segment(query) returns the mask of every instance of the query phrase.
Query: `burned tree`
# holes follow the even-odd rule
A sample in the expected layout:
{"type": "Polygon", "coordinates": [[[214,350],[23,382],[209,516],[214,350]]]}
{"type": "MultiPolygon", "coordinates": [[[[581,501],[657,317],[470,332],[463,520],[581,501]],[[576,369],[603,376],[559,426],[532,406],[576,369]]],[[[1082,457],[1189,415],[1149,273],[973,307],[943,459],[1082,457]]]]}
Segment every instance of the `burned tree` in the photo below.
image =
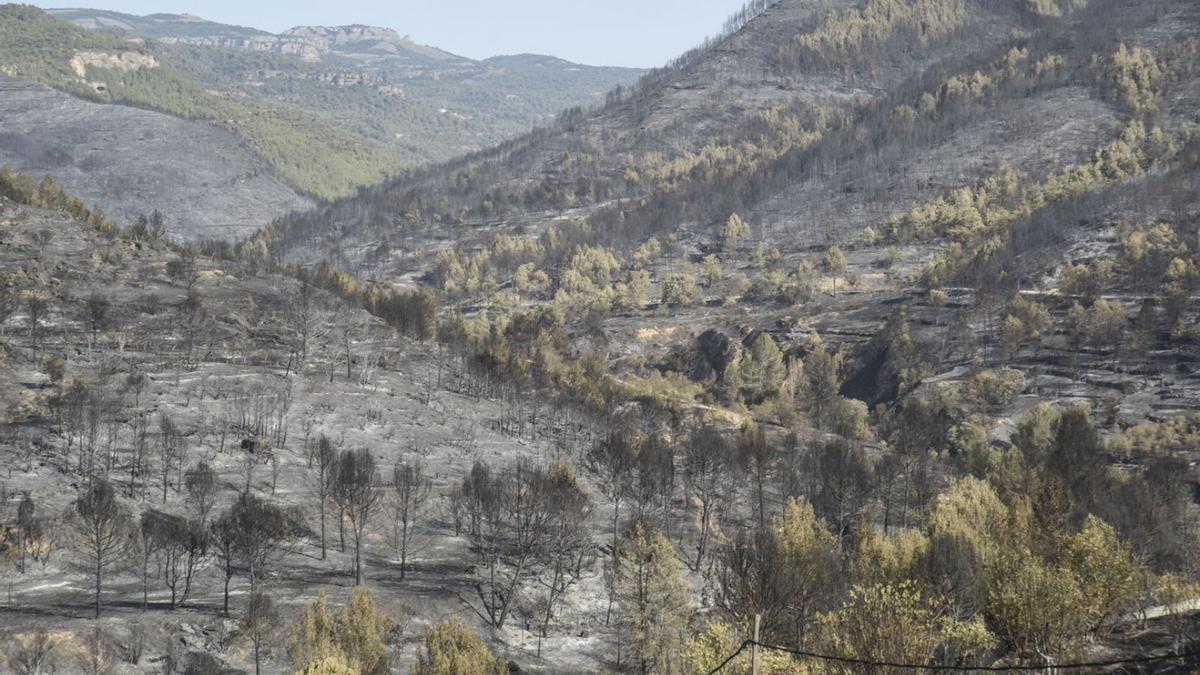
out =
{"type": "MultiPolygon", "coordinates": [[[[237,523],[233,516],[232,512],[227,512],[213,520],[209,527],[209,536],[212,552],[220,563],[223,583],[223,604],[222,615],[229,616],[229,592],[230,584],[236,572],[236,556],[239,551],[237,541],[239,534],[236,529],[237,523]]],[[[148,559],[151,554],[151,550],[147,549],[145,554],[148,559]]]]}
{"type": "Polygon", "coordinates": [[[252,645],[255,673],[259,675],[262,653],[268,650],[271,638],[279,627],[280,621],[279,613],[275,607],[271,597],[261,592],[257,592],[251,595],[246,612],[240,623],[239,629],[252,645]]]}
{"type": "Polygon", "coordinates": [[[226,512],[214,520],[209,529],[211,547],[222,565],[224,577],[224,614],[228,614],[229,583],[239,570],[243,570],[249,579],[252,593],[257,590],[257,580],[270,560],[280,553],[293,538],[295,529],[293,516],[279,507],[247,493],[242,493],[226,512]]]}
{"type": "Polygon", "coordinates": [[[170,609],[186,604],[191,592],[193,579],[209,555],[209,533],[199,521],[190,521],[184,518],[148,509],[142,516],[143,554],[152,553],[157,559],[162,578],[171,595],[170,609]]]}
{"type": "Polygon", "coordinates": [[[161,480],[162,496],[162,502],[166,504],[172,474],[178,463],[182,461],[183,449],[183,439],[179,429],[167,414],[164,412],[159,414],[159,472],[161,480]]]}
{"type": "Polygon", "coordinates": [[[694,570],[701,570],[707,552],[713,519],[728,496],[727,469],[731,459],[731,450],[728,443],[716,429],[702,427],[693,431],[689,438],[684,458],[684,474],[690,493],[700,506],[699,529],[694,570]]]}
{"type": "Polygon", "coordinates": [[[626,433],[617,431],[609,434],[590,451],[587,457],[587,465],[597,476],[604,494],[613,504],[612,531],[612,553],[614,562],[617,558],[617,542],[619,534],[620,510],[622,501],[630,489],[630,478],[637,464],[637,451],[633,442],[626,433]]]}
{"type": "Polygon", "coordinates": [[[554,514],[545,470],[520,460],[502,473],[480,472],[465,480],[473,482],[468,488],[478,509],[478,527],[468,535],[472,546],[480,561],[476,583],[476,594],[482,606],[476,611],[493,627],[502,628],[515,606],[515,601],[522,586],[534,573],[549,537],[554,514]]]}
{"type": "Polygon", "coordinates": [[[19,569],[23,575],[26,571],[26,552],[36,539],[39,533],[40,527],[36,514],[36,504],[27,492],[23,497],[18,507],[17,521],[19,558],[19,569]]]}
{"type": "Polygon", "coordinates": [[[197,519],[202,525],[206,523],[215,501],[217,490],[216,474],[212,468],[207,462],[201,461],[185,474],[185,487],[189,504],[195,509],[197,519]]]}
{"type": "Polygon", "coordinates": [[[74,503],[71,512],[71,523],[76,546],[82,559],[82,565],[93,577],[95,618],[100,617],[103,580],[106,571],[122,562],[132,546],[133,536],[128,510],[120,503],[111,486],[103,477],[94,476],[74,503]]]}
{"type": "Polygon", "coordinates": [[[111,303],[108,298],[97,292],[92,292],[85,301],[84,316],[92,335],[92,346],[96,345],[99,334],[108,328],[111,322],[111,303]]]}
{"type": "Polygon", "coordinates": [[[418,462],[401,462],[394,467],[393,481],[394,536],[400,563],[400,579],[405,578],[412,546],[417,525],[425,513],[432,489],[432,481],[425,475],[422,465],[418,462]]]}
{"type": "Polygon", "coordinates": [[[357,451],[344,451],[338,459],[333,486],[332,495],[335,502],[349,521],[354,539],[354,572],[356,585],[362,585],[361,561],[361,550],[365,531],[371,516],[379,502],[381,494],[374,489],[375,462],[369,451],[361,449],[357,451]]]}
{"type": "Polygon", "coordinates": [[[326,543],[326,534],[327,508],[332,496],[333,478],[335,473],[338,455],[327,435],[321,434],[318,439],[311,463],[310,487],[317,502],[320,524],[319,528],[321,553],[321,560],[325,559],[327,554],[326,543]]]}
{"type": "Polygon", "coordinates": [[[580,578],[596,557],[596,545],[592,538],[588,523],[591,507],[587,496],[580,487],[573,468],[565,462],[552,466],[546,478],[547,505],[551,518],[548,523],[540,560],[543,570],[540,581],[545,590],[539,622],[538,656],[541,652],[541,641],[548,636],[549,626],[554,616],[555,609],[567,592],[580,578]]]}

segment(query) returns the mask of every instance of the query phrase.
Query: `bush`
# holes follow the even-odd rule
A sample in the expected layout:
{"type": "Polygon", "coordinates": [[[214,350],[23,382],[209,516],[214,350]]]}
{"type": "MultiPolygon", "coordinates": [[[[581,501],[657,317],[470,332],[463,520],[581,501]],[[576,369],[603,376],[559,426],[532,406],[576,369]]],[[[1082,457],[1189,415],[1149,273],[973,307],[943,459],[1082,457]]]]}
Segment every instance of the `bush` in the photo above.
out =
{"type": "Polygon", "coordinates": [[[509,671],[506,662],[492,653],[481,639],[464,624],[457,619],[452,618],[432,627],[426,635],[426,648],[412,668],[413,675],[503,675],[509,671]]]}

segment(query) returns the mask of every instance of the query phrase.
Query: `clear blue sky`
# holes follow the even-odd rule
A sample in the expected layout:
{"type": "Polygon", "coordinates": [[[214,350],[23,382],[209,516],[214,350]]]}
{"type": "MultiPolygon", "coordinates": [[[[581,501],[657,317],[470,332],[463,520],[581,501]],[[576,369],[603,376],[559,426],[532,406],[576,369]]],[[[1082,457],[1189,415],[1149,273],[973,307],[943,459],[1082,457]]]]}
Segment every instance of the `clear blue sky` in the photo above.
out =
{"type": "Polygon", "coordinates": [[[31,0],[41,7],[92,7],[135,14],[164,13],[190,13],[214,21],[279,32],[295,25],[337,25],[358,23],[392,28],[412,36],[414,40],[473,58],[528,52],[548,54],[587,64],[647,67],[660,65],[719,30],[725,19],[743,5],[742,0],[297,0],[66,0],[31,0]]]}

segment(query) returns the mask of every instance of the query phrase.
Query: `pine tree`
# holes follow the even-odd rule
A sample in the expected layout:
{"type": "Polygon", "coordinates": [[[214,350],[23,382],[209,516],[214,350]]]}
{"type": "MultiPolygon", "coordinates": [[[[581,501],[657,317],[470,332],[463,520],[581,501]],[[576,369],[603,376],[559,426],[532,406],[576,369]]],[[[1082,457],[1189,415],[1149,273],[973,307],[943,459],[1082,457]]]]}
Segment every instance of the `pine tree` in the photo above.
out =
{"type": "Polygon", "coordinates": [[[742,386],[744,398],[749,403],[758,403],[776,394],[786,374],[782,353],[769,333],[763,332],[753,342],[745,360],[741,366],[742,386]]]}
{"type": "Polygon", "coordinates": [[[618,589],[622,609],[638,661],[639,671],[643,673],[670,674],[682,672],[682,651],[692,612],[689,589],[683,576],[683,569],[669,540],[658,531],[649,531],[640,523],[635,525],[631,536],[623,548],[618,589]]]}
{"type": "Polygon", "coordinates": [[[722,230],[722,245],[725,250],[731,250],[736,249],[739,244],[751,235],[751,231],[750,227],[738,214],[733,213],[728,218],[722,230]]]}

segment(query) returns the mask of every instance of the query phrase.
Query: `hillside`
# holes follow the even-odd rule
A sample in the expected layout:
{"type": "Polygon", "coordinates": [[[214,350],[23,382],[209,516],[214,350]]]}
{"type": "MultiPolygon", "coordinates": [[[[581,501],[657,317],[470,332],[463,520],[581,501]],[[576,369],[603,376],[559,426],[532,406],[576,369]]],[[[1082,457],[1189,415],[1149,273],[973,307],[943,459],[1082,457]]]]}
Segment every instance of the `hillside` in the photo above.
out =
{"type": "MultiPolygon", "coordinates": [[[[62,210],[14,203],[10,174],[0,176],[0,357],[0,457],[6,469],[0,489],[0,544],[8,599],[0,623],[3,663],[12,665],[21,644],[48,629],[57,672],[84,672],[90,654],[101,653],[122,672],[157,672],[167,658],[183,670],[206,655],[226,667],[254,670],[237,620],[248,588],[239,557],[231,586],[225,585],[216,549],[206,549],[187,581],[152,571],[144,606],[140,563],[114,565],[104,592],[102,621],[91,620],[88,574],[74,565],[76,540],[69,539],[70,525],[57,517],[71,508],[83,467],[106,466],[133,519],[192,517],[191,477],[199,465],[214,470],[208,525],[230,509],[244,488],[300,515],[301,531],[269,562],[279,615],[289,621],[323,589],[341,606],[353,581],[352,550],[340,545],[335,515],[329,514],[327,540],[310,491],[313,453],[322,434],[342,449],[369,448],[382,473],[404,462],[425,466],[436,491],[413,549],[405,579],[392,571],[391,528],[378,521],[366,546],[368,575],[379,584],[382,610],[403,623],[389,638],[388,655],[399,669],[413,660],[427,626],[460,611],[459,597],[471,592],[475,577],[464,538],[432,511],[479,459],[500,467],[554,452],[549,436],[500,432],[503,406],[476,400],[459,388],[475,380],[452,359],[321,290],[302,297],[296,279],[197,255],[135,230],[114,232],[109,225],[80,222],[62,210]],[[42,547],[29,546],[18,564],[9,524],[23,495],[33,501],[42,547]],[[94,438],[74,422],[90,416],[115,435],[94,438]],[[95,625],[104,637],[98,648],[88,641],[95,625]],[[166,429],[166,455],[152,451],[166,429]],[[126,648],[136,644],[138,656],[131,661],[126,648]]],[[[598,640],[578,641],[558,633],[545,642],[545,656],[553,662],[591,669],[600,657],[598,640]]],[[[585,612],[584,596],[562,605],[563,621],[603,624],[585,612]]],[[[519,662],[537,661],[527,632],[505,649],[519,662]]],[[[283,635],[263,663],[265,673],[284,672],[283,635]]],[[[183,566],[163,542],[149,564],[183,566]]],[[[599,584],[599,568],[588,570],[589,585],[599,584]]],[[[553,413],[546,417],[544,434],[552,432],[553,413]]]]}
{"type": "MultiPolygon", "coordinates": [[[[735,456],[751,442],[716,425],[661,436],[684,467],[679,485],[662,474],[650,445],[640,445],[615,498],[605,473],[625,437],[608,425],[669,430],[671,381],[661,379],[644,389],[607,386],[595,366],[547,365],[569,396],[555,398],[491,367],[446,325],[432,344],[437,303],[393,312],[377,289],[358,294],[321,270],[301,279],[264,269],[259,261],[212,258],[169,244],[140,228],[117,229],[52,186],[0,173],[0,337],[3,485],[5,619],[0,621],[9,663],[83,671],[100,662],[124,672],[156,672],[165,663],[186,670],[292,672],[306,618],[327,594],[335,616],[353,589],[370,588],[370,635],[386,672],[403,672],[426,653],[425,631],[451,617],[466,623],[501,660],[525,672],[625,672],[639,655],[634,610],[636,561],[620,516],[661,523],[673,536],[654,539],[654,556],[671,555],[649,584],[675,574],[669,601],[681,612],[667,628],[697,632],[695,642],[670,643],[683,672],[703,674],[736,648],[736,625],[722,622],[735,605],[707,605],[689,622],[695,597],[733,591],[737,529],[755,519],[753,468],[741,469],[735,456]],[[76,510],[98,481],[113,491],[125,539],[108,550],[99,596],[76,510]],[[339,478],[322,478],[328,451],[338,458],[369,456],[370,517],[361,531],[337,516],[339,478]],[[251,607],[260,593],[271,599],[270,641],[256,651],[251,607]],[[415,485],[424,495],[405,512],[403,484],[415,485]],[[224,527],[239,522],[264,539],[239,538],[224,527]],[[594,403],[571,398],[590,383],[601,397],[594,403]],[[552,538],[522,544],[522,531],[552,538]],[[700,516],[700,508],[715,509],[711,525],[700,516]]],[[[779,454],[766,481],[814,481],[813,502],[794,502],[777,516],[778,533],[796,531],[801,551],[824,565],[809,572],[836,584],[837,575],[907,574],[906,562],[867,559],[875,546],[886,556],[926,535],[871,535],[848,533],[844,509],[865,518],[883,502],[908,521],[897,494],[866,495],[863,481],[886,480],[886,463],[804,431],[801,438],[761,437],[760,443],[803,444],[791,460],[779,454]],[[857,551],[853,569],[837,563],[841,546],[857,551]],[[820,477],[803,478],[808,462],[820,462],[820,477]]],[[[1105,638],[1074,647],[1075,614],[1053,635],[1055,652],[1090,659],[1150,658],[1181,673],[1196,661],[1171,657],[1173,644],[1195,629],[1191,592],[1167,574],[1142,601],[1147,619],[1106,618],[1105,638]]],[[[1181,525],[1184,495],[1171,463],[1146,478],[1128,478],[1108,515],[1133,518],[1121,527],[1139,528],[1157,517],[1181,525]]],[[[851,603],[837,611],[837,586],[820,585],[812,593],[817,648],[838,654],[830,622],[855,620],[851,603]]],[[[1005,508],[982,480],[950,488],[935,517],[954,518],[956,509],[983,508],[988,519],[1005,508]]],[[[909,586],[899,586],[910,603],[899,616],[866,614],[892,631],[934,630],[925,600],[909,586]]],[[[968,663],[1012,659],[976,619],[958,626],[985,651],[968,663]]],[[[1169,556],[1188,550],[1173,530],[1149,532],[1139,545],[1169,556]]],[[[1177,438],[1194,454],[1194,431],[1164,427],[1129,433],[1124,439],[1177,438]]],[[[1121,548],[1081,559],[1079,570],[1115,564],[1118,575],[1133,564],[1121,548]]],[[[863,638],[874,658],[925,659],[921,646],[890,649],[863,638]]],[[[1019,430],[1025,436],[1068,423],[1034,417],[1019,430]]],[[[1012,599],[1014,613],[1055,597],[1044,593],[1012,599]]],[[[773,667],[797,675],[809,671],[784,658],[773,667]]],[[[1063,533],[1072,551],[1089,542],[1081,533],[1063,533]]],[[[787,575],[792,560],[763,568],[787,575]]],[[[723,603],[754,602],[723,594],[723,603]]]]}
{"type": "MultiPolygon", "coordinates": [[[[724,34],[592,110],[567,113],[555,126],[438,167],[413,172],[348,199],[281,220],[241,248],[305,265],[321,261],[379,283],[436,288],[450,317],[446,337],[466,344],[499,380],[520,382],[624,420],[595,372],[626,388],[616,400],[664,407],[680,464],[704,422],[741,427],[734,464],[746,482],[723,508],[760,516],[755,536],[764,536],[789,495],[803,495],[840,538],[842,555],[902,555],[903,533],[919,527],[931,547],[938,536],[937,509],[977,478],[1014,519],[1024,503],[1051,513],[1050,548],[1016,546],[1050,570],[1069,564],[1057,548],[1091,516],[1102,520],[1153,569],[1168,570],[1193,554],[1173,547],[1196,520],[1185,494],[1195,480],[1194,414],[1200,404],[1200,370],[1196,369],[1197,258],[1200,7],[1183,1],[1000,2],[960,0],[832,2],[755,2],[724,34]],[[1144,480],[1161,480],[1170,497],[1170,516],[1147,505],[1144,480]],[[894,532],[888,552],[857,550],[863,530],[894,532]],[[592,376],[563,372],[574,363],[592,376]]],[[[709,584],[737,598],[713,600],[709,616],[744,628],[751,609],[777,606],[739,583],[767,568],[737,555],[768,555],[770,542],[740,540],[734,525],[709,584]]],[[[995,603],[1013,579],[987,561],[979,567],[1001,575],[984,595],[962,596],[932,549],[910,567],[922,592],[949,599],[938,607],[1007,631],[995,603]]],[[[708,513],[704,486],[692,484],[693,518],[708,513]]],[[[778,639],[796,645],[794,626],[775,616],[778,639]]],[[[677,547],[686,561],[705,557],[703,533],[697,548],[677,547]]],[[[1037,659],[1009,635],[1010,658],[1037,659]]],[[[656,431],[629,431],[635,441],[653,445],[656,431]]],[[[874,586],[844,569],[864,593],[874,586]]],[[[654,522],[670,528],[669,509],[654,522]]]]}
{"type": "Polygon", "coordinates": [[[366,26],[300,26],[277,35],[213,23],[189,16],[163,15],[140,17],[97,10],[48,10],[52,15],[90,29],[116,31],[157,41],[174,68],[228,95],[291,105],[327,114],[364,135],[418,156],[421,162],[442,161],[490,146],[535,127],[550,123],[560,111],[574,106],[598,104],[612,87],[633,82],[641,71],[576,64],[546,56],[525,55],[473,61],[420,43],[391,29],[366,26]]]}
{"type": "MultiPolygon", "coordinates": [[[[382,29],[296,29],[287,44],[322,45],[327,63],[312,62],[286,45],[259,51],[205,45],[227,39],[249,39],[258,33],[184,17],[157,15],[143,19],[102,12],[68,12],[92,31],[25,5],[0,6],[0,76],[38,82],[89,102],[152,110],[197,124],[175,127],[199,129],[187,142],[200,144],[217,129],[230,133],[277,178],[304,197],[322,200],[344,196],[406,169],[475,150],[526,130],[550,118],[559,108],[589,102],[614,84],[634,78],[637,71],[589,68],[544,59],[519,67],[478,64],[414,44],[382,29]],[[368,34],[377,36],[376,48],[365,46],[368,34]]],[[[105,175],[90,175],[77,164],[74,175],[58,177],[115,212],[148,211],[188,200],[185,194],[167,196],[161,201],[130,198],[128,191],[105,196],[105,175]]],[[[239,235],[303,203],[294,197],[285,209],[268,197],[269,208],[247,211],[238,218],[239,235]]],[[[6,161],[37,171],[51,169],[41,157],[21,155],[21,144],[8,147],[6,161]]],[[[232,199],[254,202],[257,193],[252,186],[232,199]]],[[[205,164],[204,171],[220,175],[229,167],[205,164]]],[[[212,182],[212,186],[238,184],[232,177],[212,182]]],[[[86,134],[87,127],[73,126],[68,135],[86,134]]],[[[193,233],[188,220],[178,229],[181,234],[193,233]]],[[[164,148],[163,156],[181,156],[164,148]]]]}
{"type": "MultiPolygon", "coordinates": [[[[280,221],[255,239],[286,260],[329,260],[369,277],[431,284],[465,308],[551,306],[581,320],[579,345],[593,344],[597,328],[612,361],[670,370],[687,339],[711,329],[744,335],[775,330],[792,344],[813,328],[844,336],[849,355],[862,348],[896,303],[921,305],[921,293],[963,292],[954,311],[928,328],[925,376],[940,376],[979,355],[989,362],[1002,346],[989,327],[1016,290],[1055,293],[1067,266],[1119,252],[1138,224],[1170,223],[1179,242],[1192,242],[1189,218],[1196,206],[1187,168],[1196,128],[1196,48],[1200,14],[1192,4],[1165,0],[1131,7],[1104,0],[1063,8],[1022,3],[924,2],[890,15],[884,0],[857,7],[787,1],[753,6],[745,25],[646,79],[599,110],[566,116],[557,126],[438,168],[418,172],[350,199],[280,221]],[[1148,182],[1172,194],[1173,215],[1150,203],[1141,209],[1123,196],[1148,182]],[[983,330],[980,342],[958,343],[964,324],[983,330]],[[1121,16],[1122,33],[1107,31],[1110,16],[1121,16]],[[689,277],[682,305],[675,291],[689,277]]],[[[1137,299],[1118,272],[1100,292],[1137,299]]],[[[894,403],[895,389],[854,392],[869,403],[894,403]]],[[[1070,298],[1055,313],[1064,321],[1070,298]]]]}
{"type": "Polygon", "coordinates": [[[52,175],[67,190],[90,204],[100,204],[110,217],[124,224],[159,211],[170,234],[184,239],[233,238],[249,236],[265,222],[292,211],[308,208],[313,204],[274,176],[269,167],[232,133],[213,126],[127,106],[104,105],[80,99],[34,83],[0,78],[0,164],[31,175],[52,175]]]}
{"type": "MultiPolygon", "coordinates": [[[[535,211],[560,212],[680,190],[702,174],[712,180],[715,173],[766,170],[804,150],[827,133],[851,122],[873,103],[879,105],[897,89],[916,88],[923,74],[964,67],[964,62],[987,57],[993,49],[1001,55],[1009,33],[1035,20],[1021,3],[971,3],[919,3],[911,14],[883,20],[879,40],[855,47],[850,54],[832,54],[833,64],[786,54],[806,32],[815,38],[840,30],[863,31],[859,26],[844,27],[836,21],[844,13],[857,16],[847,2],[753,2],[747,25],[692,52],[633,86],[612,92],[602,109],[566,115],[558,125],[439,168],[402,178],[345,204],[350,211],[368,207],[378,212],[360,222],[387,222],[382,214],[404,212],[414,200],[440,224],[454,227],[508,219],[520,222],[535,211]],[[909,39],[914,24],[932,22],[936,37],[909,39]],[[867,67],[876,59],[892,64],[889,68],[867,67]]],[[[312,220],[343,222],[335,205],[312,220]]],[[[737,191],[725,185],[709,195],[733,196],[737,191]]],[[[706,226],[725,217],[711,211],[706,226]]],[[[366,236],[389,234],[386,229],[366,236]]]]}
{"type": "Polygon", "coordinates": [[[221,24],[208,21],[196,16],[159,13],[145,16],[139,16],[97,9],[53,9],[44,10],[50,14],[91,30],[108,30],[128,32],[150,39],[198,37],[252,38],[269,36],[267,32],[251,28],[221,24]]]}
{"type": "MultiPolygon", "coordinates": [[[[1200,5],[1184,0],[754,0],[714,38],[593,107],[567,110],[550,126],[279,219],[247,240],[183,247],[163,241],[150,222],[120,228],[50,181],[0,171],[1,453],[12,473],[0,537],[12,599],[0,624],[13,663],[26,663],[52,643],[57,664],[123,659],[123,668],[368,673],[511,672],[750,673],[752,639],[764,673],[802,675],[989,670],[1187,673],[1200,662],[1200,34],[1200,5]],[[88,535],[100,502],[115,543],[99,552],[88,535]]],[[[386,61],[384,53],[375,37],[335,58],[386,61]]],[[[563,66],[541,56],[492,60],[500,69],[563,66]]],[[[317,29],[314,66],[335,60],[317,29]]],[[[229,45],[233,59],[282,56],[229,45]]]]}

